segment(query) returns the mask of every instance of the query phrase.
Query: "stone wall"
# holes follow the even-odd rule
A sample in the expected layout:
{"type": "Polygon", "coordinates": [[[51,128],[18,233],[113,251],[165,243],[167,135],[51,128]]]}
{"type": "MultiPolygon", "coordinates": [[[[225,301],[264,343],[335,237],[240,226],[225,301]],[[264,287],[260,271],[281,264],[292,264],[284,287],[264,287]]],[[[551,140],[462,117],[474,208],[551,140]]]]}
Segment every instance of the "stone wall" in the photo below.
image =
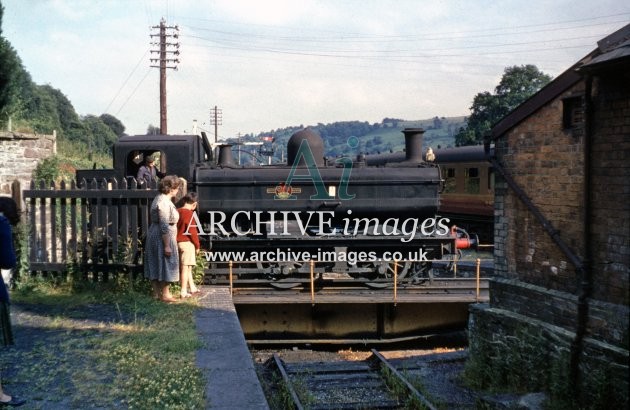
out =
{"type": "Polygon", "coordinates": [[[42,159],[50,157],[56,153],[56,135],[37,135],[12,132],[0,131],[0,195],[6,195],[11,193],[11,184],[17,179],[21,184],[23,189],[28,186],[33,176],[33,172],[42,159]]]}
{"type": "MultiPolygon", "coordinates": [[[[570,351],[576,333],[541,320],[507,310],[482,304],[471,306],[469,329],[470,360],[466,364],[466,379],[478,388],[502,389],[508,386],[522,391],[546,391],[549,399],[545,408],[571,408],[567,404],[576,402],[576,390],[572,388],[569,372],[570,351]]],[[[576,389],[584,406],[574,408],[607,409],[618,409],[627,408],[629,399],[628,381],[628,350],[610,345],[595,338],[587,337],[582,342],[582,359],[580,363],[580,384],[582,388],[576,389]]]]}
{"type": "MultiPolygon", "coordinates": [[[[578,297],[570,293],[546,288],[515,280],[496,278],[490,282],[490,305],[506,310],[574,332],[577,325],[577,311],[578,297]]],[[[589,314],[587,328],[589,335],[602,341],[623,348],[627,348],[630,341],[628,323],[630,316],[630,308],[626,305],[615,304],[592,299],[589,303],[589,314]]]]}

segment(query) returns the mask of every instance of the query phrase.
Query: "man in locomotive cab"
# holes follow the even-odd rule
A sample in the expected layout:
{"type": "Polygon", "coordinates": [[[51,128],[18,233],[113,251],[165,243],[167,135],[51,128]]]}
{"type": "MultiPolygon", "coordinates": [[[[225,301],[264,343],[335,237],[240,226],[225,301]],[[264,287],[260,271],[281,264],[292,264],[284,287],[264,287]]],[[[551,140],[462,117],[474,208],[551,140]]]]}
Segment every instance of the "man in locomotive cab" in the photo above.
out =
{"type": "Polygon", "coordinates": [[[163,178],[166,174],[161,172],[156,168],[155,163],[155,159],[152,155],[148,155],[145,159],[145,164],[140,167],[137,174],[137,178],[138,182],[146,181],[147,183],[151,181],[157,181],[157,178],[163,178]]]}

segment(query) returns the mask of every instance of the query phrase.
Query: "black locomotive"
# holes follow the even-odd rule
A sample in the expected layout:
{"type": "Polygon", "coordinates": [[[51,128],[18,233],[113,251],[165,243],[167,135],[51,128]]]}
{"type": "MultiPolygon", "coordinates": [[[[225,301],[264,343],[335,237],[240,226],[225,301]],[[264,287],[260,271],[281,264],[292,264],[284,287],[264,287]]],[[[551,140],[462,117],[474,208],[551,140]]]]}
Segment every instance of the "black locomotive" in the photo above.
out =
{"type": "MultiPolygon", "coordinates": [[[[136,172],[147,154],[155,157],[162,172],[179,175],[188,181],[187,189],[199,194],[198,223],[208,262],[207,281],[219,280],[230,272],[237,275],[240,280],[265,281],[276,284],[297,283],[313,274],[320,280],[363,282],[375,287],[391,285],[394,275],[399,282],[417,283],[433,276],[432,261],[455,258],[459,248],[476,244],[465,233],[452,231],[448,219],[437,215],[443,182],[439,166],[422,160],[422,129],[405,129],[405,159],[371,165],[360,155],[355,158],[325,158],[322,140],[314,131],[306,129],[293,135],[287,145],[288,161],[282,165],[240,166],[233,161],[230,145],[212,147],[205,136],[123,136],[114,146],[114,173],[116,178],[135,182],[136,172]]],[[[77,178],[103,177],[86,173],[77,178]]]]}

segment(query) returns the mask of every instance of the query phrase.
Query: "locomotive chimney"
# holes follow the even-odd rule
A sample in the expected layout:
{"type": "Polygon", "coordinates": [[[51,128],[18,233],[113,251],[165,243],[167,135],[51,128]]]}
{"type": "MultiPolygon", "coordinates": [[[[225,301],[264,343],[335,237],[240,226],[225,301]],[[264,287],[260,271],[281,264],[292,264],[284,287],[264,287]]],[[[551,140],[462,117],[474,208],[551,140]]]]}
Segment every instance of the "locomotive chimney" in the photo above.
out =
{"type": "Polygon", "coordinates": [[[235,168],[236,166],[233,158],[232,151],[232,145],[226,144],[224,145],[219,145],[218,165],[223,168],[235,168]]]}
{"type": "Polygon", "coordinates": [[[422,162],[422,151],[423,135],[425,130],[421,128],[405,128],[402,132],[404,133],[405,139],[405,162],[422,162]]]}

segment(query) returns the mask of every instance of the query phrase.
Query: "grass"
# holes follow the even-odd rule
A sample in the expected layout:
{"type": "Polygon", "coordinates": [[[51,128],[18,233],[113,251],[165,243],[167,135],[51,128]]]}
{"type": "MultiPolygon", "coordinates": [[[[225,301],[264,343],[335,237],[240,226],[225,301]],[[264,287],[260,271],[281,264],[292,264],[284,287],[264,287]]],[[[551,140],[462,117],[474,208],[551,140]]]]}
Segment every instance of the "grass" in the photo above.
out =
{"type": "Polygon", "coordinates": [[[26,408],[38,409],[71,408],[188,409],[205,408],[205,381],[201,371],[194,366],[195,352],[201,345],[195,330],[193,315],[197,306],[195,300],[170,306],[154,300],[145,294],[130,290],[121,290],[115,286],[83,286],[80,292],[69,283],[56,284],[46,281],[29,279],[12,293],[13,313],[20,311],[20,325],[14,327],[17,345],[2,354],[3,385],[7,391],[27,399],[26,408]]]}

